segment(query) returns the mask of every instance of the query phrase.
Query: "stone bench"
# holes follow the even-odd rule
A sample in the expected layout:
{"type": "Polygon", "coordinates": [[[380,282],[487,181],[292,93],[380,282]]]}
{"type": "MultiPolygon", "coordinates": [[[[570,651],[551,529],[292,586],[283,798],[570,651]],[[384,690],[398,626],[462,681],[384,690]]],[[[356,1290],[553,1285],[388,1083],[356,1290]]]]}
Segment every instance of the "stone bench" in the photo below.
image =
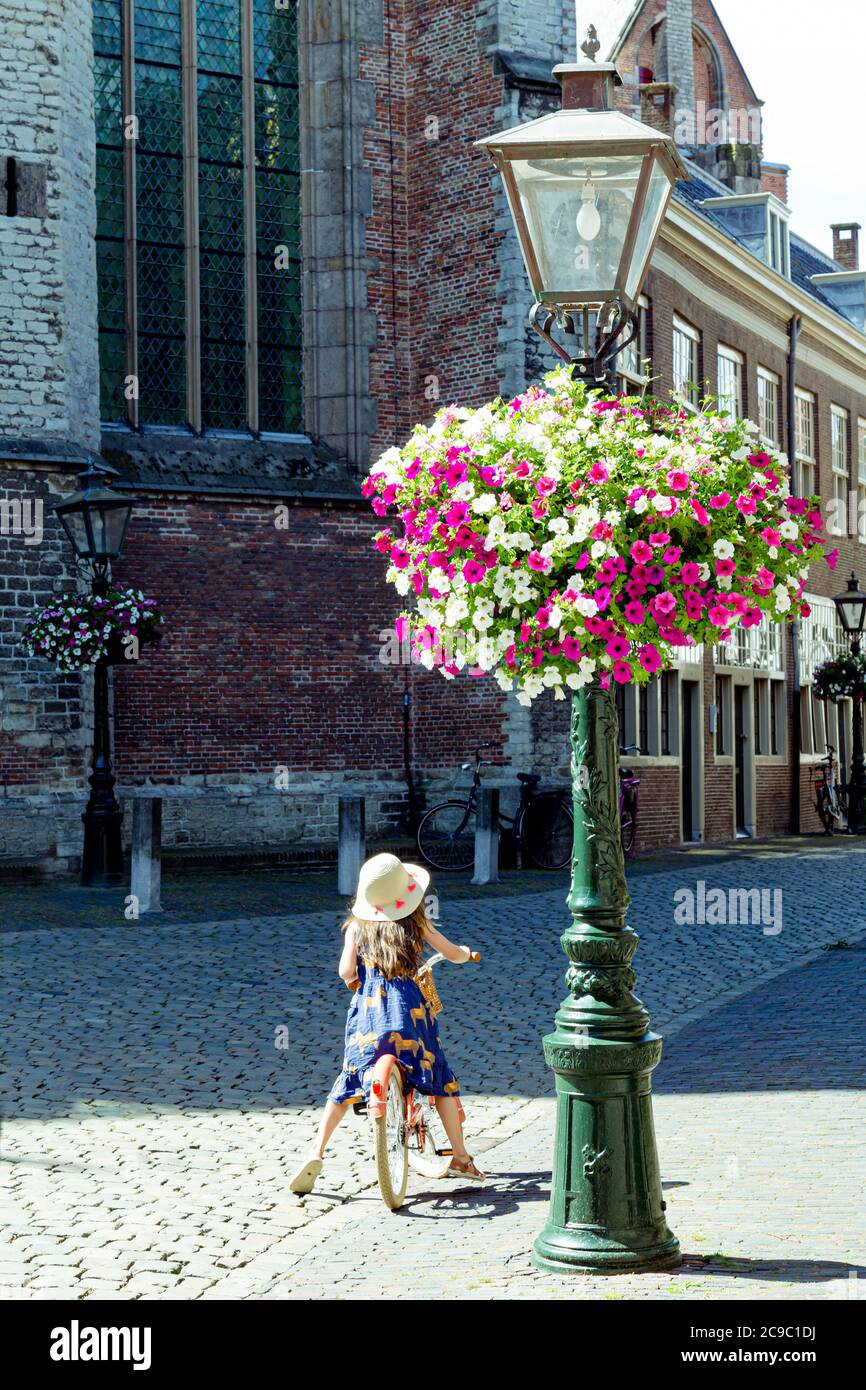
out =
{"type": "MultiPolygon", "coordinates": [[[[163,801],[167,799],[189,799],[202,794],[195,788],[168,786],[165,787],[118,788],[118,797],[132,802],[131,876],[130,893],[137,901],[137,915],[161,911],[161,849],[163,801]]],[[[340,894],[350,897],[355,892],[360,868],[366,856],[366,796],[354,793],[338,795],[338,848],[337,889],[340,894]]],[[[216,797],[238,795],[235,787],[208,788],[207,794],[216,797]]]]}

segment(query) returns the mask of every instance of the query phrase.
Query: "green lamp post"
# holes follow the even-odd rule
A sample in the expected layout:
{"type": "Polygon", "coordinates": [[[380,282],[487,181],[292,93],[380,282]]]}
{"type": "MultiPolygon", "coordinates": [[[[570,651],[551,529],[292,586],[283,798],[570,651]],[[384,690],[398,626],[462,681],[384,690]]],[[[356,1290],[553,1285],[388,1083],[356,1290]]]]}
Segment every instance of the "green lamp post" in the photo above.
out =
{"type": "MultiPolygon", "coordinates": [[[[595,683],[574,695],[571,722],[571,761],[575,830],[569,905],[573,920],[560,939],[569,963],[565,976],[568,993],[544,1042],[545,1059],[556,1075],[557,1109],[551,1201],[547,1225],[535,1243],[534,1262],[545,1270],[621,1271],[669,1268],[680,1263],[679,1245],[666,1223],[651,1106],[651,1074],[661,1057],[662,1039],[650,1030],[648,1014],[632,991],[637,978],[631,964],[639,938],[626,922],[628,899],[619,824],[617,719],[612,692],[595,683]]],[[[536,301],[530,320],[541,335],[587,384],[609,389],[611,360],[635,335],[635,305],[676,179],[688,176],[670,137],[613,109],[614,86],[620,81],[613,65],[595,63],[598,42],[592,27],[582,48],[587,61],[554,69],[562,85],[562,110],[478,143],[489,152],[501,174],[536,301]],[[553,339],[556,324],[567,345],[553,339]]]]}

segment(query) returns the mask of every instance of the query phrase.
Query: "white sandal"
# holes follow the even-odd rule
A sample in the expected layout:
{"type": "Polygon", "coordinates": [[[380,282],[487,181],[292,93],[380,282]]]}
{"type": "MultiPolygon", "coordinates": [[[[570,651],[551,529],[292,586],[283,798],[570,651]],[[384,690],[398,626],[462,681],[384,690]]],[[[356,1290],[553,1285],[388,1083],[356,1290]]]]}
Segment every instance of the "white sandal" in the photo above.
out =
{"type": "Polygon", "coordinates": [[[482,1182],[486,1180],[487,1175],[477,1168],[472,1157],[468,1155],[465,1159],[452,1158],[446,1176],[451,1177],[467,1178],[473,1181],[482,1182]]]}
{"type": "Polygon", "coordinates": [[[323,1166],[323,1161],[319,1156],[311,1155],[301,1163],[294,1173],[290,1182],[290,1190],[297,1195],[307,1195],[312,1191],[316,1181],[321,1173],[323,1166]]]}

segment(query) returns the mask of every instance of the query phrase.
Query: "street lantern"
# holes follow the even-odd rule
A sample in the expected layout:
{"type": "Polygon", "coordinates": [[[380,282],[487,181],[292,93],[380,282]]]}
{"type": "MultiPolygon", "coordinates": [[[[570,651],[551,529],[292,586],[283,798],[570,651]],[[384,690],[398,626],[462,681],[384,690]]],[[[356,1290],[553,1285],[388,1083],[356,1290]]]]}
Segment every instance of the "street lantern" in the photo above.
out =
{"type": "MultiPolygon", "coordinates": [[[[866,831],[866,762],[864,758],[862,712],[861,702],[855,699],[853,703],[852,720],[852,749],[851,772],[847,787],[848,817],[848,831],[857,835],[866,831]]],[[[866,620],[866,594],[860,588],[856,575],[852,572],[844,593],[833,598],[841,624],[850,641],[852,654],[859,657],[861,649],[861,638],[866,620]]]]}
{"type": "Polygon", "coordinates": [[[866,594],[860,590],[857,576],[852,571],[845,593],[833,597],[841,624],[847,635],[858,639],[862,635],[866,618],[866,594]]]}
{"type": "MultiPolygon", "coordinates": [[[[633,992],[636,976],[631,964],[639,939],[626,920],[629,900],[619,822],[618,731],[613,694],[597,680],[574,693],[571,723],[571,759],[574,814],[570,924],[560,938],[569,963],[565,976],[568,994],[556,1014],[554,1031],[543,1038],[545,1059],[556,1077],[557,1104],[551,1194],[547,1224],[534,1243],[534,1263],[545,1270],[629,1271],[670,1268],[682,1262],[678,1242],[667,1225],[651,1109],[651,1074],[661,1058],[662,1038],[650,1030],[648,1013],[633,992]]],[[[611,358],[632,340],[637,330],[636,303],[676,178],[687,175],[670,137],[613,109],[615,68],[594,61],[600,45],[592,27],[582,48],[587,61],[554,69],[562,84],[563,110],[479,142],[500,170],[536,301],[530,320],[541,336],[589,387],[608,388],[611,358]],[[576,340],[574,352],[559,344],[550,331],[556,321],[561,334],[576,340]]]]}
{"type": "Polygon", "coordinates": [[[110,561],[121,554],[134,501],[111,488],[106,481],[107,474],[116,471],[92,458],[86,471],[78,477],[78,491],[56,505],[55,510],[78,558],[89,563],[95,574],[105,574],[110,561]]]}
{"type": "Polygon", "coordinates": [[[636,304],[676,179],[689,177],[670,136],[613,108],[615,86],[622,84],[614,65],[593,60],[599,46],[593,27],[582,48],[588,61],[557,66],[554,71],[562,86],[562,110],[476,142],[489,154],[500,173],[536,303],[529,318],[537,331],[560,356],[573,364],[576,374],[594,385],[607,385],[606,365],[613,351],[621,350],[636,335],[636,304]],[[550,336],[554,319],[565,332],[581,339],[582,352],[571,355],[550,336]]]}
{"type": "MultiPolygon", "coordinates": [[[[89,798],[82,818],[84,830],[81,878],[83,886],[116,884],[122,881],[123,861],[121,833],[122,813],[114,791],[115,779],[112,766],[109,703],[108,660],[100,659],[94,665],[94,725],[89,798]]],[[[56,505],[55,510],[77,557],[90,567],[92,594],[103,597],[107,594],[110,562],[121,554],[134,501],[111,488],[106,480],[108,475],[116,475],[116,470],[92,456],[86,470],[79,476],[77,491],[56,505]]]]}

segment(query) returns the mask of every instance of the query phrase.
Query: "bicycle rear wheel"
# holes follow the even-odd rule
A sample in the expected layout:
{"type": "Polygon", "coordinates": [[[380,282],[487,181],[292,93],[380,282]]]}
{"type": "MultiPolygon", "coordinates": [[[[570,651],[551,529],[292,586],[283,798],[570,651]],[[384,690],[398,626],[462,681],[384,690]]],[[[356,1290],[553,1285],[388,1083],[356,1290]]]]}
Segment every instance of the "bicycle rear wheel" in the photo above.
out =
{"type": "Polygon", "coordinates": [[[441,871],[459,871],[468,869],[474,864],[475,842],[475,812],[471,811],[467,814],[466,802],[446,801],[432,808],[425,815],[418,826],[417,841],[420,854],[432,867],[441,871]]]}
{"type": "Polygon", "coordinates": [[[537,797],[530,803],[525,812],[521,832],[524,849],[532,862],[541,869],[554,870],[564,868],[570,861],[573,844],[573,817],[561,799],[551,792],[537,797]]]}
{"type": "Polygon", "coordinates": [[[378,1182],[383,1200],[390,1210],[395,1210],[402,1206],[407,1188],[408,1176],[408,1162],[406,1124],[406,1099],[403,1092],[399,1067],[393,1066],[389,1076],[385,1115],[372,1121],[374,1134],[374,1149],[378,1182]]]}

